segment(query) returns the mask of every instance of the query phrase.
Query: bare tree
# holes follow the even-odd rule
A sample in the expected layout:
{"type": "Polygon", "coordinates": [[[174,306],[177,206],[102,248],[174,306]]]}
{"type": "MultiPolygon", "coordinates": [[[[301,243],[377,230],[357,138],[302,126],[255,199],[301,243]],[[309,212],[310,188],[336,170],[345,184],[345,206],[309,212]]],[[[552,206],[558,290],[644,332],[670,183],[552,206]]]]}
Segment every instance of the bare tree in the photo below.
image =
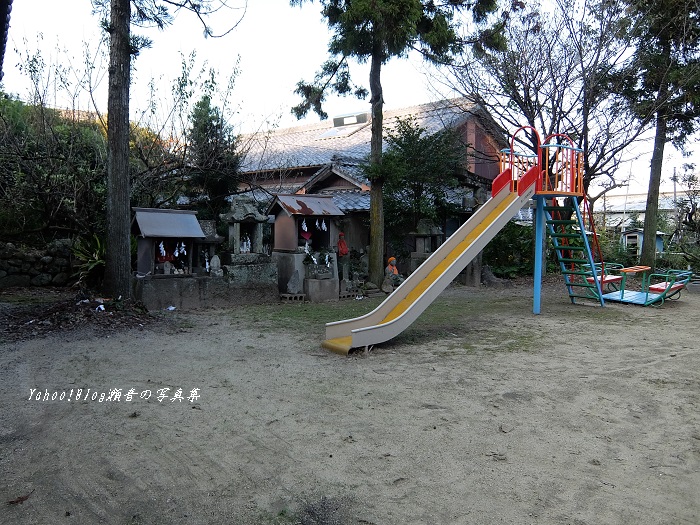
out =
{"type": "Polygon", "coordinates": [[[626,60],[626,41],[619,38],[624,21],[619,3],[615,0],[557,0],[552,12],[544,12],[538,7],[530,7],[511,19],[507,31],[508,48],[504,51],[465,52],[461,61],[439,79],[441,83],[467,96],[477,96],[504,129],[513,130],[523,125],[533,126],[545,135],[567,133],[584,152],[584,172],[586,189],[595,178],[603,189],[592,201],[606,192],[627,182],[616,175],[625,151],[646,129],[648,123],[635,120],[618,100],[620,85],[619,72],[626,60]]]}

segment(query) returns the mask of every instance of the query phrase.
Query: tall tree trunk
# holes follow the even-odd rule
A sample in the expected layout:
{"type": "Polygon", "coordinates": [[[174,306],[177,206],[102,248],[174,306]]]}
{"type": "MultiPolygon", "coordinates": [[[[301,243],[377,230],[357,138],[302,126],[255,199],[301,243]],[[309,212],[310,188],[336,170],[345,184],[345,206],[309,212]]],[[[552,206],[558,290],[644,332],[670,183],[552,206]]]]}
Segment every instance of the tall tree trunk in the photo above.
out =
{"type": "Polygon", "coordinates": [[[105,277],[104,287],[106,293],[114,297],[130,298],[131,292],[130,216],[129,141],[129,99],[131,51],[130,42],[130,0],[111,0],[109,81],[108,94],[108,177],[106,211],[107,235],[105,277]]]}
{"type": "MultiPolygon", "coordinates": [[[[370,195],[370,241],[369,264],[369,280],[380,286],[383,280],[384,264],[384,222],[383,199],[383,179],[376,178],[372,180],[370,195]]],[[[381,49],[375,45],[375,50],[372,56],[369,82],[370,84],[372,120],[371,127],[371,142],[370,163],[374,165],[380,164],[382,159],[383,105],[383,95],[381,83],[381,76],[382,56],[381,49]]]]}
{"type": "Polygon", "coordinates": [[[664,151],[665,144],[667,140],[667,120],[661,109],[658,111],[656,121],[656,129],[653,152],[651,162],[649,185],[644,222],[643,239],[640,264],[655,268],[656,243],[656,235],[658,220],[658,202],[664,151]]]}
{"type": "MultiPolygon", "coordinates": [[[[659,206],[659,188],[661,184],[661,171],[664,161],[664,149],[667,139],[668,122],[663,107],[668,98],[668,81],[665,76],[661,80],[656,97],[656,132],[654,136],[654,149],[651,156],[651,169],[649,175],[649,191],[647,195],[647,206],[644,215],[644,237],[642,241],[642,253],[639,261],[641,265],[654,267],[656,260],[656,229],[658,224],[659,206]]],[[[670,57],[670,48],[666,53],[670,57]]]]}

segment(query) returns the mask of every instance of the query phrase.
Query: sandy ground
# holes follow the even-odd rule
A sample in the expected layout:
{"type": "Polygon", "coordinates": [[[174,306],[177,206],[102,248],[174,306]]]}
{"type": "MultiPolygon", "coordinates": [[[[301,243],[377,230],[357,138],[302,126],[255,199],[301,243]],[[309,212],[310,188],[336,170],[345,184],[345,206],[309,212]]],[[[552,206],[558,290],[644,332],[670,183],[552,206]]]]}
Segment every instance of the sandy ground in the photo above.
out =
{"type": "Polygon", "coordinates": [[[351,357],[340,357],[319,348],[324,324],[315,318],[341,319],[348,309],[374,306],[371,301],[352,301],[324,307],[296,304],[160,314],[172,318],[146,327],[98,335],[89,328],[0,346],[0,523],[7,524],[397,524],[700,524],[700,294],[688,294],[657,309],[612,304],[603,308],[570,304],[561,284],[545,287],[541,316],[531,314],[532,287],[526,284],[498,291],[451,286],[410,330],[390,343],[351,357]],[[44,400],[46,394],[72,393],[72,400],[44,400]],[[121,389],[121,399],[98,401],[115,389],[121,389]],[[77,390],[90,391],[88,400],[75,401],[77,390]]]}

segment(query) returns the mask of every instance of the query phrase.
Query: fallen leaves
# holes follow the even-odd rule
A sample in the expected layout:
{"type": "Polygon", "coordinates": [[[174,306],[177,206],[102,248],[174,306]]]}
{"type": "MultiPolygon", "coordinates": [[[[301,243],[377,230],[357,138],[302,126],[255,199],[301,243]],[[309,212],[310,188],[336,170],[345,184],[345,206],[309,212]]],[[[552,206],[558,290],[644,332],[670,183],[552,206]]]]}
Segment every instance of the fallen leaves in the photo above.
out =
{"type": "Polygon", "coordinates": [[[141,328],[155,320],[141,305],[132,301],[106,301],[101,298],[85,298],[81,295],[71,298],[65,298],[66,291],[56,292],[52,298],[50,291],[44,291],[45,296],[40,297],[41,301],[33,304],[21,305],[12,305],[13,293],[15,298],[27,293],[23,288],[4,292],[0,299],[0,324],[4,325],[0,330],[0,341],[16,341],[45,336],[55,332],[65,333],[67,331],[88,327],[103,332],[111,332],[122,329],[141,328]]]}

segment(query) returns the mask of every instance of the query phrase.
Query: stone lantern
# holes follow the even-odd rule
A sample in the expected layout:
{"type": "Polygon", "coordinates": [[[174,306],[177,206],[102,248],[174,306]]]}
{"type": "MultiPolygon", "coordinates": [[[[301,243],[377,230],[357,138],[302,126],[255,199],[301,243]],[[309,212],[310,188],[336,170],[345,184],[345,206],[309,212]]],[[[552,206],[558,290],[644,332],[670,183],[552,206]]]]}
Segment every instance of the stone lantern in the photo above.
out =
{"type": "Polygon", "coordinates": [[[411,252],[410,259],[410,273],[414,272],[437,248],[443,242],[443,232],[440,228],[433,225],[427,220],[422,219],[419,223],[415,232],[410,232],[409,235],[414,238],[415,246],[415,251],[411,252]]]}
{"type": "Polygon", "coordinates": [[[268,217],[259,212],[252,198],[241,196],[237,196],[233,198],[231,205],[231,210],[227,213],[220,215],[221,220],[229,225],[229,245],[232,255],[255,253],[259,254],[263,252],[263,224],[268,223],[268,217]]]}

